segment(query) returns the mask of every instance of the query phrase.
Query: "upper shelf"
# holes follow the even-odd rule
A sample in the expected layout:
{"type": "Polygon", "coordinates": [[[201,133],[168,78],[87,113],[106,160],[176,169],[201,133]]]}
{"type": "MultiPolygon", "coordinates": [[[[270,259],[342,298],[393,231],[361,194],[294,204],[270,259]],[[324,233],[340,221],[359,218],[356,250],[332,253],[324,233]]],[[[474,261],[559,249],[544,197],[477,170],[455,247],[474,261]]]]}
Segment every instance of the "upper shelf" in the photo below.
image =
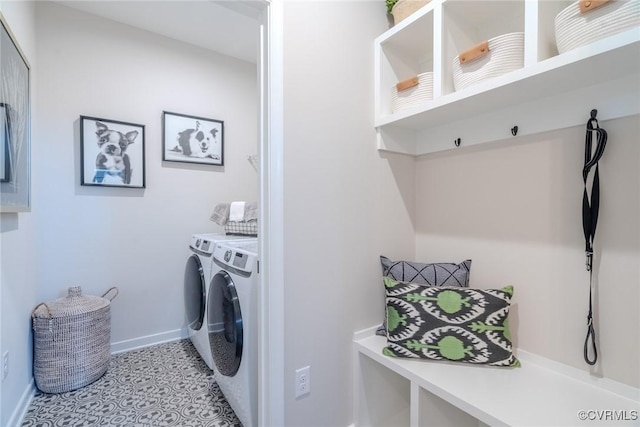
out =
{"type": "Polygon", "coordinates": [[[459,9],[464,2],[434,1],[376,39],[376,121],[379,149],[415,155],[455,148],[454,141],[460,139],[462,147],[512,137],[511,128],[518,125],[518,136],[587,123],[591,109],[596,108],[602,120],[640,114],[640,28],[637,27],[561,54],[555,50],[551,23],[556,13],[570,3],[565,1],[525,2],[521,1],[491,2],[492,13],[487,14],[480,1],[472,2],[478,11],[466,9],[467,15],[477,17],[479,30],[469,33],[470,22],[461,22],[459,9]],[[525,31],[525,67],[457,91],[453,89],[450,66],[462,43],[473,44],[472,39],[521,30],[525,31]],[[434,77],[433,100],[421,105],[391,113],[389,94],[392,84],[410,75],[432,70],[434,77]],[[494,22],[488,21],[493,16],[504,17],[494,22]],[[450,4],[457,8],[446,8],[450,4]]]}

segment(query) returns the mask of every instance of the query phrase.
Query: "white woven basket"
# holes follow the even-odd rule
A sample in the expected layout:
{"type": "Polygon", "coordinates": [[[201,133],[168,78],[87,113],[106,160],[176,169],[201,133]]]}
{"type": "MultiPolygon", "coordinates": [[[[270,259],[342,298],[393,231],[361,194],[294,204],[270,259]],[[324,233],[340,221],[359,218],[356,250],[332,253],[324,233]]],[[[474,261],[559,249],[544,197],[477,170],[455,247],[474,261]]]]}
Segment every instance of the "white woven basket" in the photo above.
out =
{"type": "Polygon", "coordinates": [[[618,1],[610,1],[594,9],[581,13],[580,8],[580,2],[576,1],[559,13],[555,19],[555,35],[558,52],[562,53],[635,27],[640,27],[640,0],[620,0],[618,1]]]}
{"type": "Polygon", "coordinates": [[[91,296],[83,296],[80,287],[70,287],[67,297],[50,302],[40,304],[32,311],[32,319],[34,334],[34,376],[37,387],[45,393],[61,393],[77,389],[98,380],[107,370],[110,357],[110,302],[118,293],[117,288],[111,288],[103,297],[91,296]]]}
{"type": "Polygon", "coordinates": [[[454,87],[456,91],[460,90],[490,78],[496,77],[521,68],[524,66],[524,32],[514,32],[495,37],[485,42],[488,47],[488,52],[482,52],[482,56],[472,59],[461,64],[461,58],[465,59],[463,54],[456,56],[453,62],[453,77],[454,87]]]}
{"type": "MultiPolygon", "coordinates": [[[[415,106],[421,105],[433,99],[433,72],[425,72],[409,80],[413,81],[408,88],[399,90],[398,85],[394,85],[391,90],[391,110],[394,112],[415,106]]],[[[402,81],[399,85],[403,83],[402,81]]]]}

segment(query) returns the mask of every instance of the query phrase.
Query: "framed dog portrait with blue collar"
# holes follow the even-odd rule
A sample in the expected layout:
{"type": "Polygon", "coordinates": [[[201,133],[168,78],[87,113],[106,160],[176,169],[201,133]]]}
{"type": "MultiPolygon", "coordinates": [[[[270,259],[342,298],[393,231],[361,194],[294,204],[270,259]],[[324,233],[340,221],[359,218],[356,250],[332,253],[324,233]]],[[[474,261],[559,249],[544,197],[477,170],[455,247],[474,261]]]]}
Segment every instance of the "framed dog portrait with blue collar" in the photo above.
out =
{"type": "Polygon", "coordinates": [[[163,161],[169,161],[195,163],[223,166],[224,144],[224,122],[220,120],[186,115],[164,111],[163,116],[163,161]]]}
{"type": "Polygon", "coordinates": [[[81,177],[81,185],[94,186],[140,188],[145,188],[145,126],[138,124],[86,116],[80,116],[81,177]]]}

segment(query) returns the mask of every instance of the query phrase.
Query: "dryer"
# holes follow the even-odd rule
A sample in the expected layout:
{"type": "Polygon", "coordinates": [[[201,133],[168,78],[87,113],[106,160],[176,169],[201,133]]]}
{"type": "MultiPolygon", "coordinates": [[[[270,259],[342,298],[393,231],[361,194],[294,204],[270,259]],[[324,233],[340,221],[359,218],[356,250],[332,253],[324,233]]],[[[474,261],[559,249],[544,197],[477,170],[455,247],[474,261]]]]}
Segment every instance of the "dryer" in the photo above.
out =
{"type": "Polygon", "coordinates": [[[224,242],[217,245],[213,254],[214,272],[209,289],[207,322],[209,331],[209,340],[215,368],[215,379],[222,392],[244,427],[257,426],[258,398],[257,370],[258,366],[257,353],[257,342],[258,274],[257,239],[244,241],[224,242]]]}
{"type": "Polygon", "coordinates": [[[213,253],[217,243],[224,241],[234,241],[246,239],[256,239],[252,237],[230,236],[222,234],[202,233],[192,235],[189,247],[190,253],[186,263],[184,274],[184,302],[188,327],[189,337],[202,358],[210,369],[214,369],[213,361],[208,340],[208,332],[206,323],[207,309],[207,293],[212,274],[213,253]]]}

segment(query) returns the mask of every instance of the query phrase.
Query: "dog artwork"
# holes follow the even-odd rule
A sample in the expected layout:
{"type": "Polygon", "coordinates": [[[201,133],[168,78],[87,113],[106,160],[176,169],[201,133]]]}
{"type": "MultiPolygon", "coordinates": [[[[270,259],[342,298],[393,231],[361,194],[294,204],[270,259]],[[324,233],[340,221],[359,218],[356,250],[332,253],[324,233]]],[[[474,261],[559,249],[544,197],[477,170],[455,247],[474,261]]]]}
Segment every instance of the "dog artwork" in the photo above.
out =
{"type": "Polygon", "coordinates": [[[103,123],[96,121],[96,129],[97,143],[100,150],[96,157],[95,168],[95,174],[93,178],[93,183],[103,184],[111,180],[111,176],[120,184],[130,185],[133,171],[131,165],[131,161],[129,156],[126,152],[129,145],[133,144],[138,135],[138,131],[132,131],[125,133],[110,129],[103,123]]]}
{"type": "Polygon", "coordinates": [[[198,121],[196,121],[195,128],[191,128],[179,131],[177,137],[178,145],[169,150],[184,155],[184,156],[204,159],[207,158],[215,160],[220,160],[220,155],[216,154],[221,151],[219,150],[217,135],[219,131],[216,127],[207,129],[198,121]]]}

